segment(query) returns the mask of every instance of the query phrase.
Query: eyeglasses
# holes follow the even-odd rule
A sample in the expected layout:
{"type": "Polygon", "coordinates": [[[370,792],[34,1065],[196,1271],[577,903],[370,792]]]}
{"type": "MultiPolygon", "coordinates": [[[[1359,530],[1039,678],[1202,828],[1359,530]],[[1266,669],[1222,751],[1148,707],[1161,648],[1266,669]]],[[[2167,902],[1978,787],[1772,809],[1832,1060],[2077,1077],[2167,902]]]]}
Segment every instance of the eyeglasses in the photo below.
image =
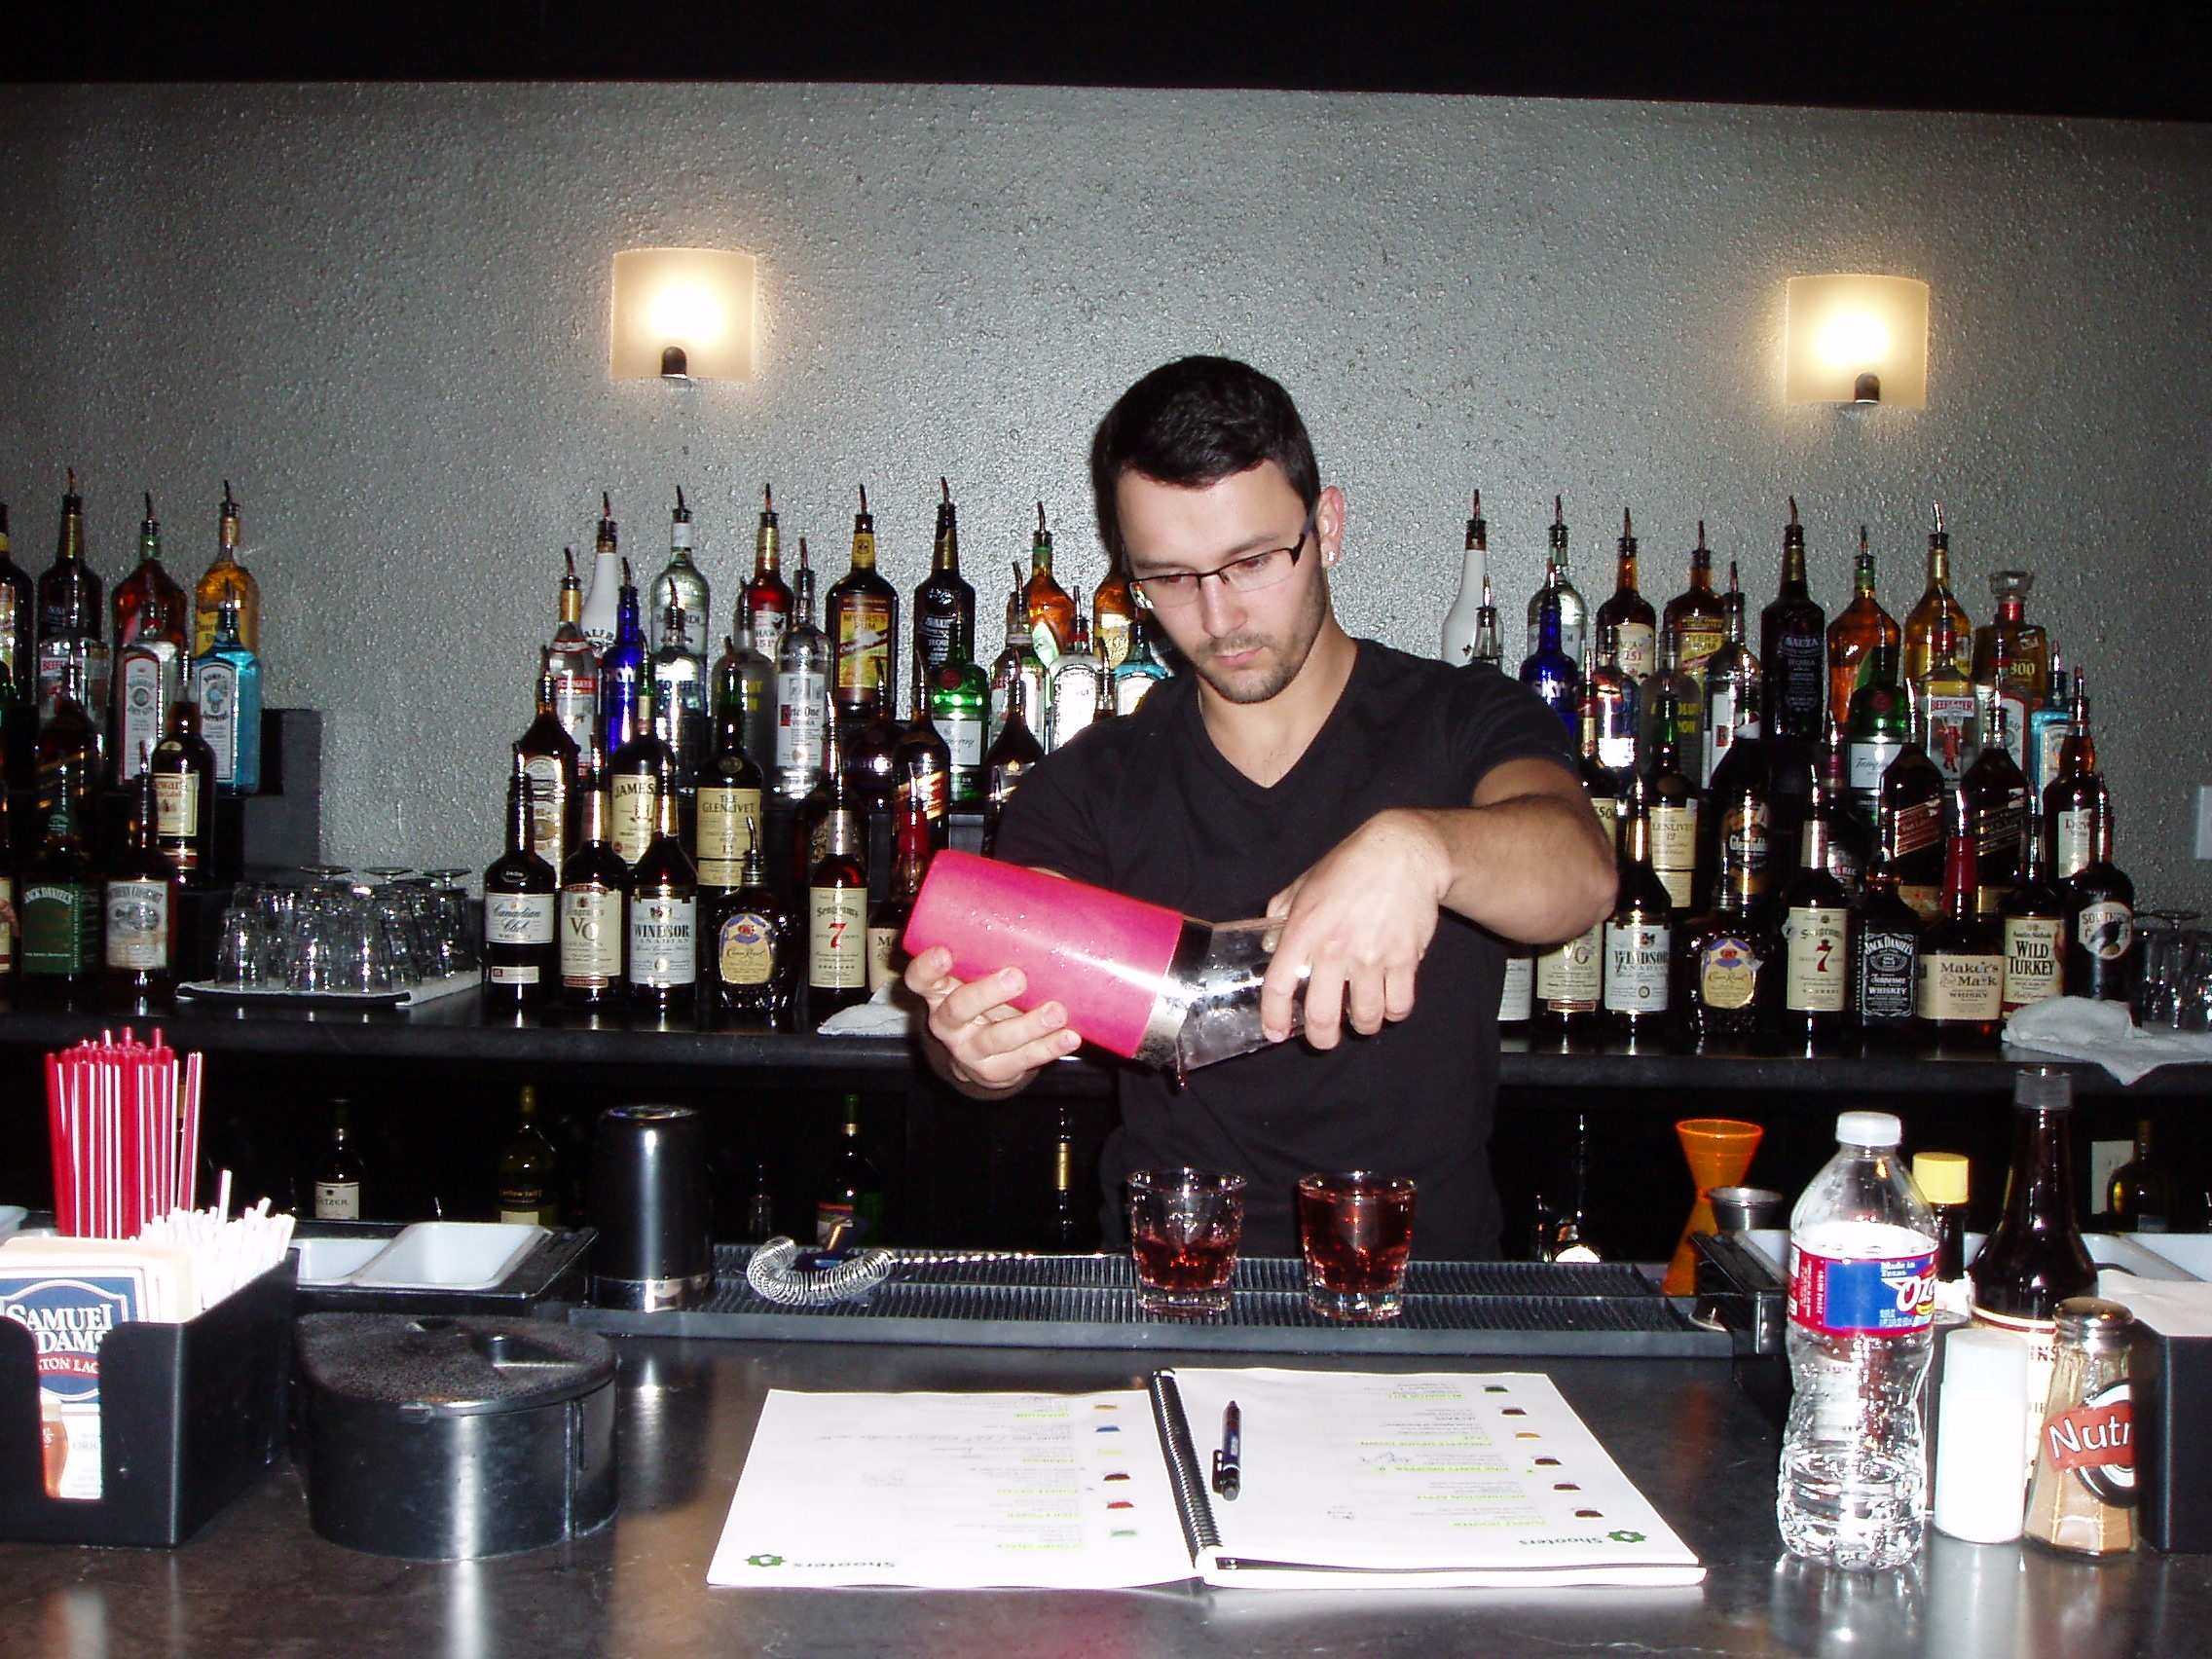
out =
{"type": "Polygon", "coordinates": [[[1285,580],[1296,566],[1308,538],[1314,533],[1319,503],[1316,499],[1295,543],[1235,559],[1213,571],[1195,572],[1178,572],[1135,578],[1131,584],[1140,603],[1152,609],[1181,608],[1197,602],[1205,579],[1217,579],[1229,590],[1241,593],[1260,591],[1285,580]]]}

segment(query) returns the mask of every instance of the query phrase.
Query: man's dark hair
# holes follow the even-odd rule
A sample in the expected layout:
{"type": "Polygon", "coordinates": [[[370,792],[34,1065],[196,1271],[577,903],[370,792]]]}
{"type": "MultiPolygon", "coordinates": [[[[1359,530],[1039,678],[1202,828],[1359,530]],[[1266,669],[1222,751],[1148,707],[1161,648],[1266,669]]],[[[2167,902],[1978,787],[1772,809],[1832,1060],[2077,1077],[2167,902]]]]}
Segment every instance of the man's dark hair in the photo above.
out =
{"type": "Polygon", "coordinates": [[[1110,554],[1123,553],[1115,499],[1118,481],[1126,471],[1178,488],[1202,488],[1270,461],[1276,462],[1309,510],[1319,498],[1318,469],[1309,434],[1290,396],[1275,380],[1241,362],[1218,356],[1187,356],[1152,371],[1127,389],[1108,412],[1094,433],[1090,463],[1098,524],[1110,554]]]}

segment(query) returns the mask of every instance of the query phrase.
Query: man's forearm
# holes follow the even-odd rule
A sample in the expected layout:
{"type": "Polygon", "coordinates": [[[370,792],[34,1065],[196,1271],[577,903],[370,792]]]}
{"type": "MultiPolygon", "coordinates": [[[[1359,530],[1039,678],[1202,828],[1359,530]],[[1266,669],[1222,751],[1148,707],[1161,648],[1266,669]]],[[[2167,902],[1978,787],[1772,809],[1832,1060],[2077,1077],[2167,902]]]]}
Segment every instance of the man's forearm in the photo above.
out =
{"type": "Polygon", "coordinates": [[[1603,827],[1587,803],[1552,793],[1530,793],[1480,806],[1419,813],[1441,846],[1449,870],[1439,903],[1509,940],[1545,945],[1577,937],[1612,910],[1616,892],[1616,870],[1603,827]]]}

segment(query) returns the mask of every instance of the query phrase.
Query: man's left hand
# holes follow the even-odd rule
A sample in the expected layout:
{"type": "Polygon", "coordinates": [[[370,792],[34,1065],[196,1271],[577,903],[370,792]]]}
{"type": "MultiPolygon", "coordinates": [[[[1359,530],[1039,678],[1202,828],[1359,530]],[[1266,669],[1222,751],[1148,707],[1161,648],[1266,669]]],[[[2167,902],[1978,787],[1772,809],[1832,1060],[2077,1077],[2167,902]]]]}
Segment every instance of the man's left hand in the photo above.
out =
{"type": "Polygon", "coordinates": [[[1284,922],[1263,987],[1261,1023],[1271,1042],[1289,1038],[1300,980],[1305,980],[1304,1029],[1307,1040],[1319,1051],[1336,1047],[1347,1014],[1352,1029],[1367,1036],[1412,1013],[1417,971],[1437,927],[1439,908],[1453,878],[1451,852],[1423,814],[1392,809],[1377,814],[1272,899],[1267,913],[1284,922]]]}

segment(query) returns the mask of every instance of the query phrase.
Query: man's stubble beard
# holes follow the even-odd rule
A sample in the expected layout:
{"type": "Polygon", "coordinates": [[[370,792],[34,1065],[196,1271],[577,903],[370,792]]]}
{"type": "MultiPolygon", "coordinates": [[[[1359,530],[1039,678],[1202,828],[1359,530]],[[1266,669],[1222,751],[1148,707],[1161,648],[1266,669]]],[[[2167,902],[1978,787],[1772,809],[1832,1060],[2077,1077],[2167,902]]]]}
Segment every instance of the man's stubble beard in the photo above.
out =
{"type": "Polygon", "coordinates": [[[1213,672],[1209,660],[1214,653],[1275,645],[1271,636],[1236,634],[1209,644],[1204,655],[1194,657],[1195,672],[1224,700],[1243,707],[1263,703],[1276,696],[1296,679],[1308,659],[1328,613],[1326,574],[1317,574],[1308,593],[1306,603],[1294,618],[1287,644],[1275,650],[1275,669],[1257,682],[1230,680],[1213,672]]]}

